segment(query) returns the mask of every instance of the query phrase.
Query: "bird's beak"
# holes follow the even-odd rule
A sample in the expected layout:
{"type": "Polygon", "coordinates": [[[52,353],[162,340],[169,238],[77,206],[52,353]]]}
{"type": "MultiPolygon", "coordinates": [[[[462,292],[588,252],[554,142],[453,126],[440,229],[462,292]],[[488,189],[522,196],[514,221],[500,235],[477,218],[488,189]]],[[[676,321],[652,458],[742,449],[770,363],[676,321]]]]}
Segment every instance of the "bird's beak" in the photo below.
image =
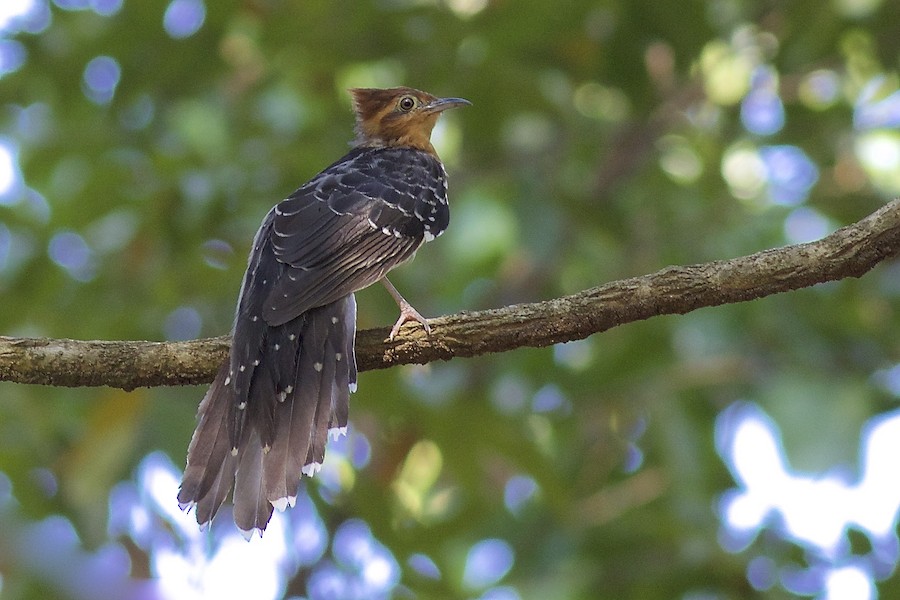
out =
{"type": "Polygon", "coordinates": [[[451,98],[440,98],[433,101],[423,107],[426,112],[440,112],[451,108],[473,104],[471,102],[462,98],[449,97],[451,98]]]}

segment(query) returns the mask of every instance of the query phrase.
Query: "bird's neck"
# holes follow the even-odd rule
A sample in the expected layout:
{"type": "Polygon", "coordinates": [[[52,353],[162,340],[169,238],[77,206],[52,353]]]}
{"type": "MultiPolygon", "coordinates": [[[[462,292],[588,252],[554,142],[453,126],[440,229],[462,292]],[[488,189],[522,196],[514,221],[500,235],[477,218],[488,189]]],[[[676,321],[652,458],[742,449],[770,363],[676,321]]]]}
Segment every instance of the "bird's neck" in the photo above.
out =
{"type": "Polygon", "coordinates": [[[358,136],[354,143],[354,147],[369,148],[407,148],[422,151],[437,156],[437,154],[429,139],[426,137],[408,135],[393,139],[383,139],[378,137],[364,136],[358,136]]]}

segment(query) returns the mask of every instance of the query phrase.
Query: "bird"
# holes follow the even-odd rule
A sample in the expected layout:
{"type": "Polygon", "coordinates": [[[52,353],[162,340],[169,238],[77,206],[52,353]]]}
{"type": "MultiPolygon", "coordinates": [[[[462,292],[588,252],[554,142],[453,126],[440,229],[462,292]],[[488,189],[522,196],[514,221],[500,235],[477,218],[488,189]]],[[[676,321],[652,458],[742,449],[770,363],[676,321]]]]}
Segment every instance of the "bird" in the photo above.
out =
{"type": "Polygon", "coordinates": [[[274,511],[294,506],[302,475],[312,476],[321,468],[327,441],[347,433],[350,394],[357,389],[357,369],[354,348],[356,328],[356,292],[380,280],[401,309],[388,339],[393,339],[406,321],[418,321],[430,335],[428,321],[405,300],[385,276],[390,270],[412,259],[419,247],[442,234],[449,224],[447,174],[429,138],[442,111],[472,103],[460,97],[438,97],[410,87],[350,89],[356,124],[351,150],[269,210],[254,238],[237,303],[230,350],[198,408],[196,429],[191,439],[177,500],[182,510],[193,510],[201,529],[207,528],[233,487],[233,520],[247,541],[257,532],[261,538],[274,511]]]}

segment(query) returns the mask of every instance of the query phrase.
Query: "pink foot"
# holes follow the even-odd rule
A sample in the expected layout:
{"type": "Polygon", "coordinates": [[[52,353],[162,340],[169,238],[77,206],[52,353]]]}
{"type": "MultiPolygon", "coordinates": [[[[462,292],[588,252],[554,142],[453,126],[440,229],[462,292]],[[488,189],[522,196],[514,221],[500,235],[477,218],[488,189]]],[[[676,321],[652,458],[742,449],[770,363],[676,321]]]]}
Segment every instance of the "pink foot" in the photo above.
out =
{"type": "Polygon", "coordinates": [[[398,302],[400,310],[400,316],[392,328],[388,339],[392,341],[398,333],[403,324],[409,321],[416,321],[422,324],[427,334],[431,335],[431,329],[426,319],[413,307],[406,300],[402,300],[398,302]]]}

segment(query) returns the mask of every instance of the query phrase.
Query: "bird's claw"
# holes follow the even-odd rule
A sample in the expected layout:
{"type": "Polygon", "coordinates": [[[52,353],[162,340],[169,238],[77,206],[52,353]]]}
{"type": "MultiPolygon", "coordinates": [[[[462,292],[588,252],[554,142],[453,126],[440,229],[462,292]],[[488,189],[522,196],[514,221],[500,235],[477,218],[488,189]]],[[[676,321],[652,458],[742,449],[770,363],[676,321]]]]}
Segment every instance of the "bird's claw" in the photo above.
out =
{"type": "Polygon", "coordinates": [[[400,316],[392,328],[388,340],[393,341],[403,324],[409,321],[415,321],[421,323],[425,330],[427,335],[431,335],[431,329],[426,318],[421,315],[414,307],[405,301],[398,302],[400,309],[400,316]]]}

